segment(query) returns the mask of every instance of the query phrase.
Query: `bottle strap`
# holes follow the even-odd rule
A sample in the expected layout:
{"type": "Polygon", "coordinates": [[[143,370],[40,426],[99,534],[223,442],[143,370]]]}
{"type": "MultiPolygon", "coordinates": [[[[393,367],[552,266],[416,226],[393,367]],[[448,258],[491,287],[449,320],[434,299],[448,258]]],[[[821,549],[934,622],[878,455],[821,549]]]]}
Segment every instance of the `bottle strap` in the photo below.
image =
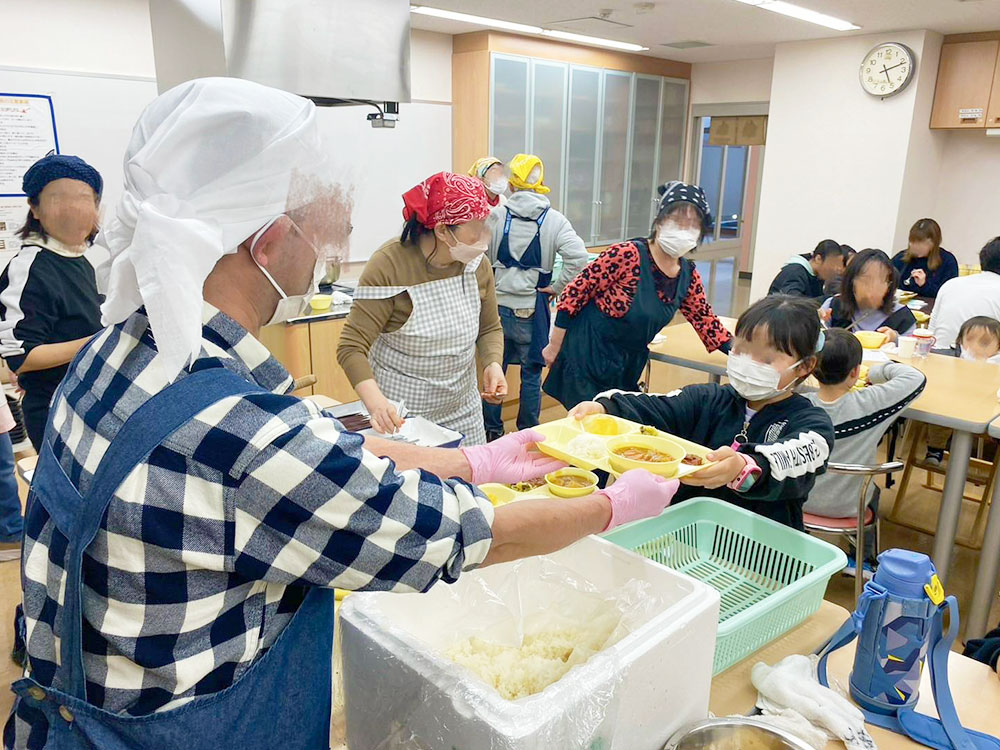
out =
{"type": "MultiPolygon", "coordinates": [[[[895,714],[881,714],[861,708],[867,723],[905,735],[922,745],[940,750],[1000,750],[1000,739],[984,733],[964,728],[958,716],[948,682],[947,669],[950,650],[958,630],[958,606],[955,597],[950,596],[935,611],[932,618],[928,659],[933,697],[940,719],[921,714],[910,708],[903,708],[895,714]],[[949,612],[948,631],[942,629],[945,609],[949,612]]],[[[817,677],[821,684],[828,687],[827,660],[830,654],[854,640],[872,597],[864,595],[870,591],[867,585],[859,604],[858,609],[818,651],[817,677]]]]}

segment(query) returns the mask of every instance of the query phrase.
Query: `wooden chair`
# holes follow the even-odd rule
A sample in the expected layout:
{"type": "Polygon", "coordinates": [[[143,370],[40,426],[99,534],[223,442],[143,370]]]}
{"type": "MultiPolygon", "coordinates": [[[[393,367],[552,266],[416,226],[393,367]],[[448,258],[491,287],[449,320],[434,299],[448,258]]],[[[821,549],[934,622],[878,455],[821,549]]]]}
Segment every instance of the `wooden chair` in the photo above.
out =
{"type": "MultiPolygon", "coordinates": [[[[947,460],[937,467],[917,459],[918,452],[926,442],[927,425],[916,421],[911,426],[912,437],[906,457],[906,467],[903,472],[892,511],[886,518],[890,522],[925,533],[934,535],[935,529],[922,526],[905,519],[913,516],[903,512],[906,495],[914,470],[922,470],[926,472],[927,480],[922,486],[940,493],[943,488],[934,483],[934,476],[944,476],[947,471],[947,460]]],[[[977,503],[978,507],[970,535],[964,538],[960,537],[956,539],[956,543],[967,548],[976,549],[981,548],[987,513],[991,500],[993,487],[997,473],[997,460],[990,462],[981,458],[971,457],[967,481],[975,486],[984,488],[980,497],[966,493],[962,496],[967,500],[977,503]]],[[[980,438],[979,452],[982,456],[983,442],[980,438]]]]}
{"type": "Polygon", "coordinates": [[[891,461],[886,463],[875,465],[868,465],[829,463],[827,469],[829,473],[863,477],[862,485],[858,497],[858,511],[855,517],[838,518],[816,515],[807,512],[803,514],[804,525],[807,531],[848,537],[854,540],[856,565],[855,578],[855,599],[860,597],[864,584],[863,568],[864,558],[864,548],[866,529],[871,528],[876,536],[876,550],[878,549],[879,527],[878,515],[868,506],[868,490],[875,476],[891,474],[904,468],[900,461],[891,461]]]}

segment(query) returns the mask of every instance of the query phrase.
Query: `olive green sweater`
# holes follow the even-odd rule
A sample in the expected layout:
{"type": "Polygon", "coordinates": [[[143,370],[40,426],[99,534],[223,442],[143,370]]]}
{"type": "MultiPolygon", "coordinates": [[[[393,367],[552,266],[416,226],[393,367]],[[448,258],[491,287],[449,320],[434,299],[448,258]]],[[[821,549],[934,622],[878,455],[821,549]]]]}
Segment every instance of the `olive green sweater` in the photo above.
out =
{"type": "MultiPolygon", "coordinates": [[[[379,300],[354,300],[338,346],[337,359],[353,386],[373,377],[368,357],[369,351],[380,334],[398,330],[408,320],[413,308],[412,299],[404,292],[393,297],[379,300]]],[[[466,266],[457,262],[445,267],[436,267],[428,264],[419,249],[412,245],[404,245],[396,239],[385,243],[372,255],[360,277],[358,286],[412,286],[426,282],[460,276],[466,266]]],[[[485,257],[475,272],[482,302],[476,350],[481,370],[491,363],[501,363],[503,355],[503,333],[499,317],[493,271],[485,257]]]]}

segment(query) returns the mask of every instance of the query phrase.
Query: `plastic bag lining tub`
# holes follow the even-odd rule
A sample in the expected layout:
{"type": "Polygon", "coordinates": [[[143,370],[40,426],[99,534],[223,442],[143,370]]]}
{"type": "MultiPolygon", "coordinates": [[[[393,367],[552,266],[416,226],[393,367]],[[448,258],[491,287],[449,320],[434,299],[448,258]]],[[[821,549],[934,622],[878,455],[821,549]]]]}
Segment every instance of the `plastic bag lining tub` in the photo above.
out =
{"type": "Polygon", "coordinates": [[[680,725],[707,715],[719,596],[713,588],[596,537],[589,537],[553,555],[494,566],[466,573],[453,585],[439,584],[426,594],[356,594],[345,600],[340,613],[348,747],[392,750],[658,750],[680,725]],[[606,647],[539,693],[514,701],[505,700],[489,685],[444,655],[451,646],[470,637],[514,645],[526,634],[577,623],[609,609],[618,610],[619,622],[606,647]]]}

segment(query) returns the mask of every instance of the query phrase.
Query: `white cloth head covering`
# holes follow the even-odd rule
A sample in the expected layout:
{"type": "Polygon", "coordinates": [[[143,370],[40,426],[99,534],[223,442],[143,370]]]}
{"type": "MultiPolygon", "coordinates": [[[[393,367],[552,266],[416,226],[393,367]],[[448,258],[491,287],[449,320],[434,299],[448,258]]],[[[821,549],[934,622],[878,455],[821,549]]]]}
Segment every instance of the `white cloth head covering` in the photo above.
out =
{"type": "Polygon", "coordinates": [[[274,217],[309,201],[306,196],[290,196],[296,176],[315,173],[323,158],[315,117],[315,105],[307,99],[245,80],[230,78],[208,78],[185,82],[159,96],[141,113],[124,158],[124,191],[115,216],[102,235],[111,253],[106,300],[102,307],[103,325],[117,324],[145,304],[165,376],[171,380],[200,353],[204,282],[218,261],[274,217]]]}

